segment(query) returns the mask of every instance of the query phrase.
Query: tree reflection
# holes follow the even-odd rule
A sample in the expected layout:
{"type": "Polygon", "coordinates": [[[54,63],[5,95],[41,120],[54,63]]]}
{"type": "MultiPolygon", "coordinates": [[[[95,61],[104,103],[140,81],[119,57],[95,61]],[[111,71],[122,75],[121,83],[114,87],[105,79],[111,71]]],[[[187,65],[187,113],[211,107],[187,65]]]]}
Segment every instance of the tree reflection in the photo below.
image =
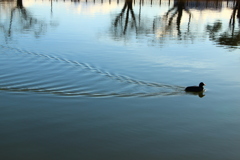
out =
{"type": "Polygon", "coordinates": [[[214,39],[212,40],[216,39],[216,35],[220,30],[221,32],[222,27],[222,23],[219,21],[216,22],[212,25],[207,25],[206,29],[209,34],[210,39],[214,39]]]}
{"type": "Polygon", "coordinates": [[[217,42],[219,45],[223,45],[228,47],[231,48],[235,48],[240,45],[240,31],[233,31],[230,29],[226,31],[222,31],[222,22],[216,22],[212,25],[207,25],[207,27],[206,28],[209,33],[209,36],[210,40],[217,42]]]}
{"type": "MultiPolygon", "coordinates": [[[[36,38],[45,33],[47,29],[47,24],[45,21],[35,18],[24,6],[22,0],[18,0],[16,1],[9,1],[5,3],[9,6],[4,6],[4,10],[1,10],[1,15],[5,15],[6,17],[10,16],[8,17],[10,18],[4,18],[9,20],[10,21],[5,20],[7,21],[0,22],[0,26],[5,35],[5,39],[11,39],[13,35],[13,32],[29,33],[33,33],[36,38]],[[7,11],[10,9],[10,12],[7,11]],[[15,5],[12,4],[15,3],[15,5]]],[[[55,25],[54,22],[53,25],[55,25]]]]}
{"type": "Polygon", "coordinates": [[[137,31],[138,29],[135,16],[133,9],[133,0],[125,0],[124,6],[123,7],[121,11],[116,17],[113,23],[114,31],[113,30],[114,36],[115,37],[122,37],[126,35],[127,30],[134,31],[138,32],[137,31]]]}
{"type": "Polygon", "coordinates": [[[229,29],[224,31],[222,31],[222,22],[216,22],[212,25],[207,25],[206,29],[209,33],[210,40],[217,42],[219,45],[223,45],[228,47],[229,48],[235,48],[240,45],[240,30],[235,30],[235,26],[236,16],[238,19],[240,25],[240,2],[238,1],[237,1],[234,6],[233,9],[232,14],[230,18],[229,25],[229,29]]]}
{"type": "MultiPolygon", "coordinates": [[[[175,1],[173,7],[163,16],[156,16],[152,22],[145,18],[142,18],[141,13],[141,8],[143,4],[142,0],[139,1],[139,13],[138,18],[135,17],[137,17],[134,12],[133,7],[133,0],[125,0],[124,6],[123,7],[120,13],[114,19],[111,31],[112,31],[113,35],[116,39],[122,38],[124,37],[125,38],[133,33],[137,35],[142,34],[154,34],[158,35],[160,33],[161,35],[157,37],[161,37],[176,30],[178,32],[177,35],[181,36],[181,31],[180,29],[183,12],[185,12],[189,15],[189,19],[188,28],[189,28],[192,15],[186,6],[186,0],[175,1]],[[174,25],[173,20],[176,19],[176,25],[174,25]],[[172,26],[176,26],[175,30],[172,26]],[[152,24],[152,27],[148,27],[151,26],[148,24],[152,24]]],[[[169,0],[169,4],[170,6],[170,2],[169,0]]]]}
{"type": "Polygon", "coordinates": [[[172,7],[163,15],[158,16],[154,19],[153,24],[153,30],[154,34],[156,34],[158,38],[157,41],[158,42],[162,43],[164,40],[166,36],[173,36],[179,40],[183,40],[192,39],[192,37],[194,37],[191,33],[190,29],[190,25],[192,16],[192,14],[188,8],[187,5],[187,1],[185,0],[177,0],[179,1],[174,1],[173,7],[172,7]],[[188,16],[188,20],[187,25],[184,34],[181,30],[181,24],[184,13],[188,16]]]}
{"type": "Polygon", "coordinates": [[[121,38],[129,36],[131,33],[135,33],[136,35],[143,34],[148,34],[157,35],[157,37],[161,37],[167,35],[167,34],[175,31],[175,29],[178,33],[177,34],[180,38],[181,36],[181,29],[180,29],[183,12],[187,13],[189,17],[188,30],[189,32],[189,28],[192,15],[186,6],[186,0],[183,0],[175,1],[173,7],[170,9],[168,11],[164,16],[156,16],[152,22],[151,23],[149,19],[141,17],[141,8],[143,4],[143,0],[140,0],[139,10],[139,14],[140,15],[136,16],[133,9],[133,0],[125,0],[124,6],[123,7],[121,11],[115,18],[113,22],[112,28],[111,30],[113,34],[113,37],[118,38],[116,39],[121,38]],[[176,19],[176,23],[173,22],[174,19],[176,19]],[[174,29],[173,26],[177,26],[174,29]],[[135,18],[138,17],[140,18],[135,18]]]}
{"type": "Polygon", "coordinates": [[[112,23],[110,30],[111,34],[112,32],[112,37],[116,39],[114,40],[125,39],[129,39],[131,35],[135,34],[134,35],[136,39],[140,35],[155,34],[152,32],[154,32],[150,24],[152,24],[151,19],[144,17],[142,17],[142,13],[141,8],[144,3],[143,4],[144,1],[143,0],[139,0],[139,9],[137,15],[136,12],[136,8],[134,12],[133,5],[137,3],[135,0],[125,0],[124,3],[124,4],[119,14],[116,15],[112,22],[112,23]]]}
{"type": "MultiPolygon", "coordinates": [[[[113,33],[113,37],[117,39],[122,38],[128,39],[130,35],[135,34],[137,38],[140,35],[146,35],[150,37],[149,35],[154,35],[151,40],[151,42],[156,43],[163,44],[167,37],[174,37],[174,39],[183,41],[194,40],[196,32],[191,32],[192,27],[191,24],[193,13],[189,10],[193,9],[198,10],[210,9],[211,10],[220,10],[224,6],[222,1],[209,1],[205,0],[201,1],[181,0],[174,0],[173,6],[169,8],[165,14],[156,16],[152,20],[141,15],[142,13],[141,8],[143,4],[142,0],[140,0],[139,7],[139,12],[137,16],[133,9],[133,0],[125,0],[124,5],[120,13],[116,15],[112,23],[111,29],[111,33],[113,33]]],[[[236,16],[239,21],[240,13],[240,1],[231,1],[231,3],[227,2],[227,7],[233,9],[232,14],[230,18],[230,28],[226,31],[222,33],[222,23],[219,21],[215,22],[212,26],[210,25],[206,26],[206,29],[209,34],[209,38],[214,41],[218,41],[219,45],[235,46],[239,46],[239,31],[234,30],[236,20],[236,16]]]]}
{"type": "Polygon", "coordinates": [[[179,0],[175,2],[173,7],[170,9],[169,10],[164,16],[165,20],[168,21],[167,27],[171,26],[172,24],[173,19],[177,16],[176,20],[177,28],[176,28],[178,32],[178,34],[179,36],[181,32],[180,29],[181,20],[183,15],[183,11],[185,11],[189,16],[189,23],[187,24],[190,24],[191,17],[192,15],[188,9],[187,10],[186,4],[186,0],[179,0]],[[169,16],[172,12],[172,14],[169,18],[169,16]]]}
{"type": "Polygon", "coordinates": [[[238,0],[237,2],[236,0],[235,5],[233,8],[232,14],[229,22],[230,28],[231,26],[234,31],[235,23],[236,16],[239,20],[239,24],[240,22],[240,3],[238,0]]]}

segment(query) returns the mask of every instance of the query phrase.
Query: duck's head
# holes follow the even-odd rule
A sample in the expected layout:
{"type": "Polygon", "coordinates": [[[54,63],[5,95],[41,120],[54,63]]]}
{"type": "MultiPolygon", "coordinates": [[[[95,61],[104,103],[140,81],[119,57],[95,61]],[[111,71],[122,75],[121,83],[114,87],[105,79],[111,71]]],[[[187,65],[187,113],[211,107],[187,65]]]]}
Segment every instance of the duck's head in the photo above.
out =
{"type": "Polygon", "coordinates": [[[205,86],[205,85],[202,81],[199,85],[199,87],[201,87],[205,86]]]}

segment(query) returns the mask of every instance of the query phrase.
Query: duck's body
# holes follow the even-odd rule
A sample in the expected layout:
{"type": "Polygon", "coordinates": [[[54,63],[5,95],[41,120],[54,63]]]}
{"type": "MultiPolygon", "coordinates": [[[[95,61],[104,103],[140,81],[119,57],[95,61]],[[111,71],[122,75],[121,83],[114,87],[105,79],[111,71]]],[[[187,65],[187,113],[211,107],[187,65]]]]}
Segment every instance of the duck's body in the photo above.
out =
{"type": "Polygon", "coordinates": [[[185,88],[185,91],[188,92],[202,92],[204,89],[204,87],[202,86],[206,85],[202,82],[198,85],[200,86],[190,86],[185,88]]]}

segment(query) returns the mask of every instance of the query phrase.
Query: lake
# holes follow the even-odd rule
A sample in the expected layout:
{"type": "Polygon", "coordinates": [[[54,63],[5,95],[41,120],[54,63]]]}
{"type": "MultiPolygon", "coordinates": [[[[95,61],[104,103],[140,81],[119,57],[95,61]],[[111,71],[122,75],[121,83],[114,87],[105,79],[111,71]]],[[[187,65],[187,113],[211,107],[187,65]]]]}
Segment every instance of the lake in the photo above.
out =
{"type": "Polygon", "coordinates": [[[239,150],[240,146],[240,73],[240,1],[205,0],[70,0],[1,0],[0,5],[0,135],[0,159],[9,160],[23,159],[28,160],[136,160],[187,160],[236,160],[240,158],[239,150]],[[198,93],[184,92],[185,86],[199,85],[200,81],[206,84],[204,92],[198,93]]]}

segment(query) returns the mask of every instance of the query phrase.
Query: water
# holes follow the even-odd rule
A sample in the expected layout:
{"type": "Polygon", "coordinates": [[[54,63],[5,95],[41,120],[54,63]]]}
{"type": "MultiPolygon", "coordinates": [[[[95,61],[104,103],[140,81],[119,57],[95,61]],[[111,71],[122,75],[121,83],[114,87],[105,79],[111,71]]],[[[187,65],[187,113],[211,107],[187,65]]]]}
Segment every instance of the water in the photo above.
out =
{"type": "Polygon", "coordinates": [[[239,35],[239,27],[238,8],[234,9],[236,1],[167,1],[64,1],[45,1],[20,0],[16,1],[0,1],[0,97],[0,141],[1,159],[59,159],[82,159],[86,160],[99,159],[166,159],[171,160],[176,159],[235,160],[240,158],[239,151],[239,117],[240,111],[239,107],[240,79],[238,72],[240,68],[239,35]],[[185,93],[184,88],[190,85],[197,85],[202,81],[207,84],[204,93],[185,93]]]}

